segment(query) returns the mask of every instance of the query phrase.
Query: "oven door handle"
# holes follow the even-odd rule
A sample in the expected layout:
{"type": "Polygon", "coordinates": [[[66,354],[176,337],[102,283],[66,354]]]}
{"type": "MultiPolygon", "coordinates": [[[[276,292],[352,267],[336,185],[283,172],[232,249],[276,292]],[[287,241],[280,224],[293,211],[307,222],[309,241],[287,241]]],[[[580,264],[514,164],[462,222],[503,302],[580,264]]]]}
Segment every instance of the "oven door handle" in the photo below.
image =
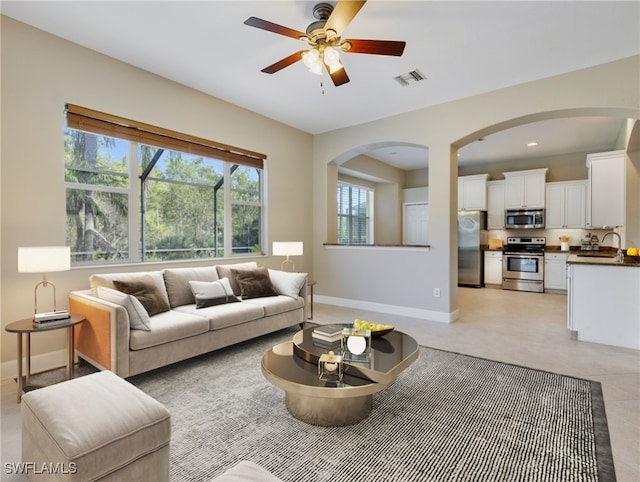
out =
{"type": "Polygon", "coordinates": [[[514,252],[504,251],[504,255],[518,256],[533,257],[543,257],[545,253],[536,253],[518,252],[514,252]]]}

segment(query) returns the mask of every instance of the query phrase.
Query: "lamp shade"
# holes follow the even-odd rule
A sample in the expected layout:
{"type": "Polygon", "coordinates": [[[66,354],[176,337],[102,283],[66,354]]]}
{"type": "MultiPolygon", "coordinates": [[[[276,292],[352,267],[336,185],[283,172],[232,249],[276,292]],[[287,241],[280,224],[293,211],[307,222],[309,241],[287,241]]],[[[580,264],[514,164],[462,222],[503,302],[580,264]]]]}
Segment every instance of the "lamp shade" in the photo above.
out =
{"type": "Polygon", "coordinates": [[[66,246],[50,246],[46,247],[18,247],[18,272],[25,273],[46,273],[70,270],[70,247],[66,246]]]}
{"type": "Polygon", "coordinates": [[[303,242],[299,242],[273,242],[273,255],[278,256],[299,256],[303,254],[303,242]]]}

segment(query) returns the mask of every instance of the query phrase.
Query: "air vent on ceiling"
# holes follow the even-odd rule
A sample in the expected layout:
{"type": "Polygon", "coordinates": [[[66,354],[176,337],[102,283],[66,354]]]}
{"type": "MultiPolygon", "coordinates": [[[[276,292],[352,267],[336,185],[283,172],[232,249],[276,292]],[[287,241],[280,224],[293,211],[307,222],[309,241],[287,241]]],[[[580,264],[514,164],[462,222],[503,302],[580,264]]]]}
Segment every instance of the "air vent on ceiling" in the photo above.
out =
{"type": "Polygon", "coordinates": [[[394,78],[399,84],[403,86],[407,86],[411,84],[414,84],[421,81],[426,80],[426,77],[417,69],[409,72],[395,77],[394,78]]]}

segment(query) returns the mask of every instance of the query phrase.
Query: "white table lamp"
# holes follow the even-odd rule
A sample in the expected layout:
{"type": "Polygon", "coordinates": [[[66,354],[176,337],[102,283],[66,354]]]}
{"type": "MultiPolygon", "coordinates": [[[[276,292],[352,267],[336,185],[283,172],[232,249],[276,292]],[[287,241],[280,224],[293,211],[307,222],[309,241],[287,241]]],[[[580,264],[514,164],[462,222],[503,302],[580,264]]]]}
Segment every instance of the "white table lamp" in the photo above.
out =
{"type": "Polygon", "coordinates": [[[303,242],[294,241],[296,242],[273,242],[273,255],[278,256],[286,256],[286,260],[282,262],[281,267],[282,271],[286,271],[285,267],[288,265],[291,265],[291,272],[295,271],[295,266],[294,262],[289,259],[290,256],[301,256],[303,253],[303,242]]]}
{"type": "Polygon", "coordinates": [[[50,285],[53,289],[53,311],[56,311],[56,289],[54,284],[47,279],[47,273],[70,270],[70,247],[66,246],[50,246],[46,247],[18,247],[18,272],[23,273],[43,273],[43,280],[36,285],[34,291],[34,313],[38,313],[37,303],[38,305],[37,295],[38,289],[41,285],[45,288],[50,285]]]}

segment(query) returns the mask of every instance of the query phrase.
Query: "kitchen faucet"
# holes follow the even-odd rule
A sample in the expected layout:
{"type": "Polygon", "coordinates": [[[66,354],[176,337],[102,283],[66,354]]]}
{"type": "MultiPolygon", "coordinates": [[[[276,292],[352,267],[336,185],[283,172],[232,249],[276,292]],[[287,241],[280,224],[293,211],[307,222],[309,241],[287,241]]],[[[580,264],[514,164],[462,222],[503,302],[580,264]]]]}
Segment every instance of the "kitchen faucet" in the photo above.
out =
{"type": "Polygon", "coordinates": [[[602,242],[604,243],[604,241],[607,235],[612,234],[617,236],[618,238],[618,248],[616,253],[615,260],[616,262],[623,263],[624,261],[624,254],[621,248],[621,236],[617,233],[613,231],[604,234],[602,238],[602,242]]]}

